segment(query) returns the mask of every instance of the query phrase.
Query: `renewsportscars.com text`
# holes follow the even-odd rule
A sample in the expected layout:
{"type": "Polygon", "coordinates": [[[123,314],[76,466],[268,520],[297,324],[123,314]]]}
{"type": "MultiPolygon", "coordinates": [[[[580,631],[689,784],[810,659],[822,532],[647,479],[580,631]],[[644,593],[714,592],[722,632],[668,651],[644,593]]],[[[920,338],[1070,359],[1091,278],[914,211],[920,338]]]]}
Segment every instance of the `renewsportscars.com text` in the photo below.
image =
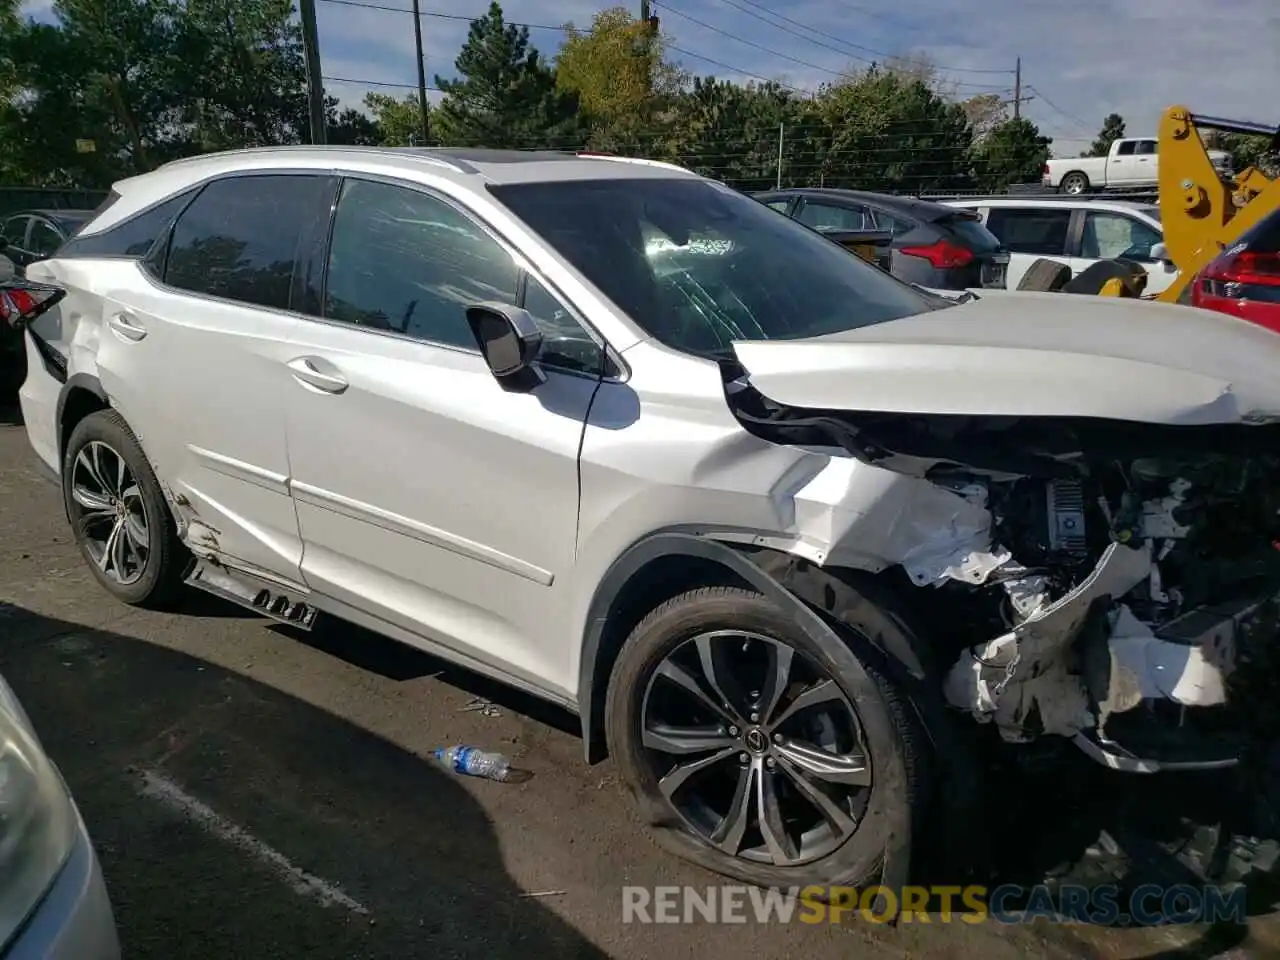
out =
{"type": "Polygon", "coordinates": [[[1028,923],[1039,920],[1061,923],[1149,926],[1174,923],[1246,922],[1246,889],[1149,884],[1124,891],[1113,885],[1090,887],[1063,885],[1053,888],[1045,886],[908,886],[897,890],[887,887],[794,887],[786,889],[727,885],[701,888],[672,886],[622,888],[622,919],[624,923],[842,923],[863,921],[877,923],[1028,923]]]}

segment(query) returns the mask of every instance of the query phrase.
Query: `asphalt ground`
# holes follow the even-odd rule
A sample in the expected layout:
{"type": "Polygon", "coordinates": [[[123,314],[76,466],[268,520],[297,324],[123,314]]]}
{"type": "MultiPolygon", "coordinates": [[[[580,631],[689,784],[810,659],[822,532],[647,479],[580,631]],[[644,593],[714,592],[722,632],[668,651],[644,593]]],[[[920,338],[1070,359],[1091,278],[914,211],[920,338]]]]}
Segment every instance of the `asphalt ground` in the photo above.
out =
{"type": "MultiPolygon", "coordinates": [[[[1280,939],[1268,896],[1255,897],[1248,926],[1107,929],[1088,926],[914,923],[892,927],[854,920],[838,924],[623,924],[623,885],[704,887],[721,881],[662,852],[644,835],[609,763],[586,766],[574,717],[347,624],[331,621],[311,635],[293,632],[196,592],[177,615],[136,611],[111,601],[94,583],[69,537],[57,492],[39,473],[15,411],[0,411],[0,672],[17,692],[74,795],[96,844],[115,909],[126,958],[520,958],[848,958],[1186,958],[1280,956],[1280,939]],[[454,777],[430,761],[433,748],[455,741],[503,751],[532,775],[526,782],[501,784],[454,777]],[[493,702],[497,711],[465,710],[477,695],[493,702]]],[[[1157,850],[1148,860],[1175,862],[1158,845],[1160,826],[1204,816],[1205,791],[1099,774],[1091,767],[1000,783],[989,803],[995,861],[1021,865],[1010,874],[1062,863],[1115,863],[1118,846],[1157,850]]],[[[1218,774],[1207,793],[1226,789],[1218,774]]]]}

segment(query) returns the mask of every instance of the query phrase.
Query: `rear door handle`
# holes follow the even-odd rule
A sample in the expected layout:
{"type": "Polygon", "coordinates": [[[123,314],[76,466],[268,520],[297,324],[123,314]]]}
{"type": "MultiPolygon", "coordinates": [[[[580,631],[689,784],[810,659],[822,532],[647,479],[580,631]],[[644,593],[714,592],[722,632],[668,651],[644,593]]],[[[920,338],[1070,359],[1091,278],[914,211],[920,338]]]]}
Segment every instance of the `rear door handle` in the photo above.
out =
{"type": "Polygon", "coordinates": [[[134,316],[126,312],[120,312],[111,317],[108,322],[110,329],[123,339],[132,342],[142,341],[147,335],[147,331],[134,316]]]}
{"type": "Polygon", "coordinates": [[[288,362],[288,366],[297,380],[306,385],[330,394],[342,394],[349,386],[349,382],[329,363],[318,357],[301,357],[288,362]],[[322,367],[329,368],[330,372],[326,372],[322,367]]]}

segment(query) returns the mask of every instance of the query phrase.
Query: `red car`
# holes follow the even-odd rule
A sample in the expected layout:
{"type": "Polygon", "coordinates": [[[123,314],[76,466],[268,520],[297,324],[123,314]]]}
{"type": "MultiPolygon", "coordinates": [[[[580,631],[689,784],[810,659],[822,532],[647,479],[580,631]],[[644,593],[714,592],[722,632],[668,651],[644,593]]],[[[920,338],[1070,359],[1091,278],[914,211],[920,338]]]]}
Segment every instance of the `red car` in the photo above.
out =
{"type": "Polygon", "coordinates": [[[1255,225],[1211,262],[1194,278],[1191,291],[1191,305],[1234,315],[1280,333],[1280,207],[1255,225]]]}

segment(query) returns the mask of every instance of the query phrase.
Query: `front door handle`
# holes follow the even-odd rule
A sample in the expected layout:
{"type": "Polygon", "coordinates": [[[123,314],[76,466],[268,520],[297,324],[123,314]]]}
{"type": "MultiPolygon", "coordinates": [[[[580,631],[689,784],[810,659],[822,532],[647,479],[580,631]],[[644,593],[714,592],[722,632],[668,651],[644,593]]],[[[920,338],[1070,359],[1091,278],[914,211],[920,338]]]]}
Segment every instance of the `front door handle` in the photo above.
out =
{"type": "Polygon", "coordinates": [[[128,313],[122,312],[111,317],[108,322],[109,328],[123,339],[132,342],[140,341],[146,337],[147,331],[137,320],[134,316],[128,313]]]}
{"type": "Polygon", "coordinates": [[[349,382],[343,377],[328,363],[320,358],[312,357],[301,357],[288,362],[288,366],[297,380],[306,385],[330,394],[342,394],[349,386],[349,382]],[[327,372],[320,367],[328,367],[333,372],[327,372]]]}

